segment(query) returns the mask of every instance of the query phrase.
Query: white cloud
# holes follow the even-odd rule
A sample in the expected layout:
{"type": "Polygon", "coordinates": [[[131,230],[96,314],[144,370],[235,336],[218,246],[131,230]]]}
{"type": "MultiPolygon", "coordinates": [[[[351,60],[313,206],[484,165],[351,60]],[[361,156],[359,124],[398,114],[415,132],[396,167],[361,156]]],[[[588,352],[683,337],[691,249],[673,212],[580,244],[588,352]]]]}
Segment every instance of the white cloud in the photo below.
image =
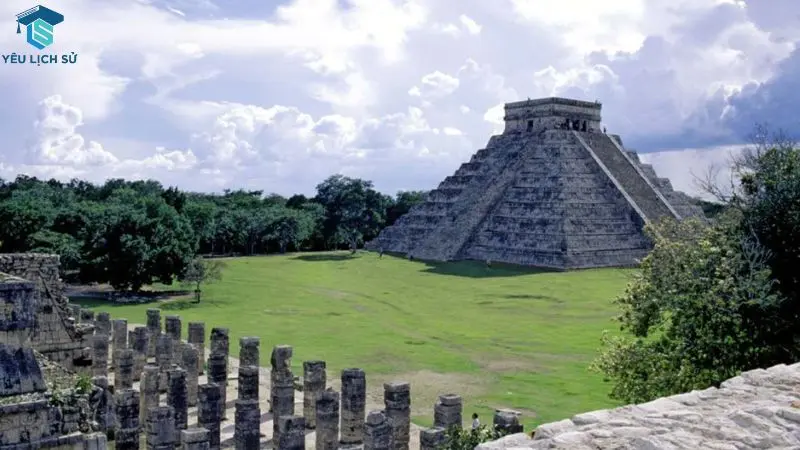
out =
{"type": "Polygon", "coordinates": [[[460,82],[458,78],[438,71],[430,73],[422,77],[420,85],[412,87],[408,93],[414,97],[419,97],[427,99],[431,99],[440,98],[452,94],[459,86],[460,82]]]}
{"type": "MultiPolygon", "coordinates": [[[[79,52],[78,65],[38,68],[7,65],[0,73],[0,89],[9,112],[0,125],[8,141],[0,154],[0,173],[19,171],[57,177],[153,176],[166,183],[204,190],[242,187],[289,193],[308,190],[335,171],[368,178],[385,190],[431,188],[503,128],[503,102],[554,95],[604,102],[604,122],[670,177],[677,186],[691,191],[687,160],[702,166],[720,154],[719,146],[742,141],[729,118],[744,117],[748,105],[740,102],[761,92],[756,87],[776,77],[778,65],[788,60],[800,33],[785,16],[800,12],[794,2],[780,0],[780,15],[753,0],[621,0],[608,5],[588,0],[563,0],[552,4],[534,0],[500,2],[412,0],[291,0],[243,18],[234,3],[203,0],[71,0],[58,6],[68,19],[59,25],[55,52],[79,52]],[[682,151],[646,153],[665,148],[688,148],[682,151]]],[[[29,51],[23,39],[13,33],[0,34],[2,53],[29,51]]],[[[0,3],[0,13],[10,16],[31,6],[21,0],[0,3]]],[[[759,108],[790,101],[787,95],[759,95],[759,108]]],[[[796,79],[787,65],[784,80],[796,79]]]]}
{"type": "Polygon", "coordinates": [[[467,31],[471,34],[476,35],[481,32],[482,26],[480,25],[467,15],[462,14],[458,17],[460,22],[467,31]]]}

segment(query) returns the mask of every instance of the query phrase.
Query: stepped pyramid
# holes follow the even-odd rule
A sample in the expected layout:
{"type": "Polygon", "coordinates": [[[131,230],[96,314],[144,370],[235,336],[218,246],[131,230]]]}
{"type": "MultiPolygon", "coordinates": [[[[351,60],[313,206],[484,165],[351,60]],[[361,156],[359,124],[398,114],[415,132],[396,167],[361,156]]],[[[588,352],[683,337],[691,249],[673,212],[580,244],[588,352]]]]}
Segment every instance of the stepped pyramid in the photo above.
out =
{"type": "Polygon", "coordinates": [[[601,127],[601,104],[562,98],[546,98],[505,104],[505,131],[500,135],[492,136],[487,145],[430,193],[425,202],[417,205],[366,245],[366,249],[407,254],[422,260],[446,261],[468,259],[564,269],[636,265],[653,247],[642,231],[645,223],[667,217],[680,219],[692,216],[703,217],[703,212],[685,193],[674,191],[668,179],[658,177],[651,166],[640,162],[636,152],[624,149],[620,136],[605,134],[601,127]]]}

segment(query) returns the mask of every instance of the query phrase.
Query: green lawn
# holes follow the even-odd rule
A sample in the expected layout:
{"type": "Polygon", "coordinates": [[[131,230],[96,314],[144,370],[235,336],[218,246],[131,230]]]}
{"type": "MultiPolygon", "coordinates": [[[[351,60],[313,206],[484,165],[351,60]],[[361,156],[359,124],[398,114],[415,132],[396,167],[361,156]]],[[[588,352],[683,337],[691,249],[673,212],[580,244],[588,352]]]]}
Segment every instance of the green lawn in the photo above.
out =
{"type": "MultiPolygon", "coordinates": [[[[603,329],[615,330],[613,298],[622,293],[632,271],[609,269],[568,272],[540,272],[505,266],[486,267],[480,263],[427,263],[365,253],[352,257],[344,252],[229,259],[221,282],[207,287],[200,305],[181,300],[161,303],[162,315],[179,314],[184,322],[205,320],[208,332],[213,325],[230,327],[232,353],[237,354],[239,336],[261,336],[262,364],[267,363],[272,345],[293,344],[295,373],[302,374],[302,360],[323,358],[328,364],[330,377],[338,377],[339,369],[358,366],[366,370],[370,389],[380,390],[380,383],[392,378],[411,381],[415,423],[430,426],[435,395],[453,392],[463,395],[465,402],[465,421],[472,412],[478,412],[486,423],[496,406],[523,410],[526,429],[540,423],[563,419],[579,412],[615,406],[607,397],[608,387],[599,375],[587,371],[587,364],[595,357],[603,329]]],[[[127,318],[130,323],[144,323],[148,305],[114,306],[88,301],[79,301],[97,311],[106,310],[115,318],[127,318]]]]}

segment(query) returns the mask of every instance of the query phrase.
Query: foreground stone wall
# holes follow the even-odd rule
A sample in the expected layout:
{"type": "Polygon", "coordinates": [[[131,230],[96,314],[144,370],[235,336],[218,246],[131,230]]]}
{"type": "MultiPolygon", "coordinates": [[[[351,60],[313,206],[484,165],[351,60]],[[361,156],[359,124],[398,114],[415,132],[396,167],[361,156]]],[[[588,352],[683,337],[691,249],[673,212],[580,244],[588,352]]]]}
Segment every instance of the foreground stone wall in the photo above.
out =
{"type": "Polygon", "coordinates": [[[36,254],[0,254],[0,272],[15,276],[31,282],[36,286],[36,297],[34,303],[36,319],[30,334],[30,343],[33,348],[66,368],[71,370],[89,365],[90,361],[89,354],[84,350],[88,347],[87,330],[78,327],[68,304],[68,299],[64,296],[63,285],[59,275],[60,259],[58,255],[36,254]]]}
{"type": "Polygon", "coordinates": [[[750,371],[724,382],[719,389],[713,388],[662,398],[648,403],[579,414],[569,419],[539,426],[536,430],[534,440],[525,434],[516,434],[478,446],[477,450],[524,449],[561,449],[579,450],[628,449],[668,450],[679,449],[800,449],[800,363],[750,371]]]}

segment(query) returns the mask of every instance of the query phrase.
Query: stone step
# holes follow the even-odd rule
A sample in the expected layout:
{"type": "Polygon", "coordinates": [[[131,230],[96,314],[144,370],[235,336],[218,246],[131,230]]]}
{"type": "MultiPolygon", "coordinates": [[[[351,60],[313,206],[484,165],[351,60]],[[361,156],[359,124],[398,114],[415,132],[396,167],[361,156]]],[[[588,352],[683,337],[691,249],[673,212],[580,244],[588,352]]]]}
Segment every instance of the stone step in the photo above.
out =
{"type": "Polygon", "coordinates": [[[639,232],[640,226],[631,220],[603,220],[595,217],[583,219],[573,218],[550,218],[503,215],[494,214],[485,225],[485,229],[493,229],[507,231],[525,231],[535,233],[554,233],[567,231],[582,234],[627,233],[639,232]]]}
{"type": "Polygon", "coordinates": [[[618,149],[607,135],[599,133],[576,133],[588,146],[588,150],[592,151],[611,173],[624,190],[633,200],[648,220],[657,220],[663,217],[675,217],[665,202],[661,199],[660,194],[650,185],[645,177],[637,171],[637,165],[626,157],[624,153],[618,149]]]}
{"type": "Polygon", "coordinates": [[[641,249],[650,247],[650,243],[639,234],[574,235],[561,233],[555,234],[516,232],[483,231],[476,238],[475,243],[482,246],[525,249],[539,251],[554,251],[571,252],[576,251],[620,249],[641,249]]]}

